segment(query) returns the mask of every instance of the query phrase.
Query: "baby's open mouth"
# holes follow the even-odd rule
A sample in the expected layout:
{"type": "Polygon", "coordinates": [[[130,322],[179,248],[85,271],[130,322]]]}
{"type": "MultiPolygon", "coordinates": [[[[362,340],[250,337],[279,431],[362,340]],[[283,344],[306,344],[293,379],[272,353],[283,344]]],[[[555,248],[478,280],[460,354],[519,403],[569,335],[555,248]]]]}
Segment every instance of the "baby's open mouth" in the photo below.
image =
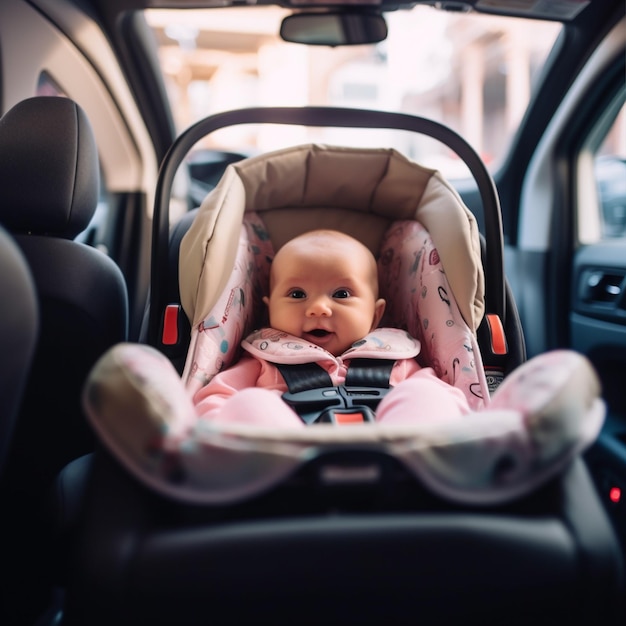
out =
{"type": "Polygon", "coordinates": [[[330,334],[330,331],[329,331],[322,329],[315,329],[310,331],[307,333],[318,338],[321,338],[326,336],[330,334]]]}

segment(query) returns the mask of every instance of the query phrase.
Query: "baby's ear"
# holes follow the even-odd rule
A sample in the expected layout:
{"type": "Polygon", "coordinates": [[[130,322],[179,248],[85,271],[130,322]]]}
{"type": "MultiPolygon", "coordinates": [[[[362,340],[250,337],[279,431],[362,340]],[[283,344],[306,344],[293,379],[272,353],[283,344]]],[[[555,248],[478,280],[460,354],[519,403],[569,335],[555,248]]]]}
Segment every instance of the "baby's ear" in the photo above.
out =
{"type": "Polygon", "coordinates": [[[372,330],[378,327],[383,316],[386,306],[386,301],[382,298],[380,298],[376,301],[375,306],[373,322],[371,330],[372,330]]]}
{"type": "Polygon", "coordinates": [[[269,306],[269,297],[267,296],[263,296],[262,299],[266,306],[269,306]]]}

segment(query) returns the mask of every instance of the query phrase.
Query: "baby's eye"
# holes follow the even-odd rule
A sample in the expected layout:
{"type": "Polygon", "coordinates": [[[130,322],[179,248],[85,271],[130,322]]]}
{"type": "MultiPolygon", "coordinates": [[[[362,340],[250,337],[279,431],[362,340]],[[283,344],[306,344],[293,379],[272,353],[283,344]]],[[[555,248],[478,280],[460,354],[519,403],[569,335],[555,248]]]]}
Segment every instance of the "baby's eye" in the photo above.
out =
{"type": "Polygon", "coordinates": [[[351,297],[350,296],[350,292],[346,289],[337,289],[333,294],[333,298],[343,299],[351,297]]]}
{"type": "Polygon", "coordinates": [[[290,298],[297,299],[302,299],[306,297],[306,293],[301,289],[293,289],[288,294],[290,298]]]}

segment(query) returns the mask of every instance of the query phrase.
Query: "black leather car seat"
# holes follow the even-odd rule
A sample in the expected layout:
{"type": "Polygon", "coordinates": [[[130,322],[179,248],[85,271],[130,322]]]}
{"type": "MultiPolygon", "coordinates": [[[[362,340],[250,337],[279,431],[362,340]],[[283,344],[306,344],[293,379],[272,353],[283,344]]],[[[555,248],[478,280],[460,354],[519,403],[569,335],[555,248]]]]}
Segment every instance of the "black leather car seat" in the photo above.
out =
{"type": "MultiPolygon", "coordinates": [[[[12,441],[16,419],[20,409],[24,390],[33,359],[39,328],[39,315],[37,297],[33,279],[24,256],[12,237],[0,226],[0,290],[2,301],[0,308],[0,478],[3,472],[12,441]]],[[[0,580],[5,581],[10,580],[11,570],[7,565],[7,556],[13,538],[3,531],[6,516],[3,514],[0,531],[0,580]]],[[[3,582],[0,588],[0,608],[7,604],[5,597],[9,595],[9,587],[3,582]]],[[[0,612],[0,622],[8,621],[0,612]]]]}
{"type": "Polygon", "coordinates": [[[16,416],[20,408],[23,392],[32,361],[39,329],[38,306],[34,282],[26,261],[18,246],[7,232],[0,226],[0,287],[3,303],[0,309],[0,477],[3,470],[13,433],[16,416]]]}
{"type": "Polygon", "coordinates": [[[92,450],[95,442],[82,413],[80,397],[85,378],[98,357],[111,346],[127,338],[128,318],[128,299],[125,279],[118,265],[101,250],[73,240],[88,226],[97,208],[100,189],[99,159],[94,133],[86,114],[74,101],[63,97],[33,97],[20,102],[0,117],[0,221],[12,234],[26,259],[33,277],[40,308],[40,333],[30,374],[26,383],[2,482],[3,532],[9,539],[8,566],[11,572],[9,620],[36,610],[37,603],[48,601],[37,596],[48,593],[48,572],[50,541],[49,529],[42,515],[49,488],[59,471],[72,460],[92,450]]]}
{"type": "Polygon", "coordinates": [[[0,208],[0,221],[11,231],[27,260],[34,278],[41,309],[41,331],[32,372],[26,387],[23,406],[16,428],[16,439],[7,469],[21,485],[51,480],[66,463],[92,449],[91,434],[84,423],[79,397],[85,376],[97,358],[110,346],[127,338],[128,304],[125,280],[119,267],[101,251],[73,240],[89,223],[97,207],[99,191],[99,163],[95,139],[88,117],[76,103],[67,98],[35,97],[19,102],[0,119],[0,186],[3,198],[0,208]]]}

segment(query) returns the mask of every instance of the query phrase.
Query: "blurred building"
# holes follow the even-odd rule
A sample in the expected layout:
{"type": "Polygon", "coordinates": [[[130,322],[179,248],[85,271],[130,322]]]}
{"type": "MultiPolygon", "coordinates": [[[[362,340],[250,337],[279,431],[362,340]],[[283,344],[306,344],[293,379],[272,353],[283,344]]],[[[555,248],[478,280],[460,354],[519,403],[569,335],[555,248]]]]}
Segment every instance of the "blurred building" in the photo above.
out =
{"type": "MultiPolygon", "coordinates": [[[[487,16],[458,19],[453,15],[422,7],[409,13],[400,11],[388,15],[390,38],[376,46],[358,46],[341,48],[309,47],[282,42],[278,36],[279,22],[288,11],[272,7],[247,8],[244,14],[235,8],[204,11],[149,11],[146,16],[154,30],[178,129],[212,113],[245,106],[335,105],[403,111],[435,119],[451,127],[467,139],[488,163],[504,151],[523,114],[530,96],[534,73],[540,70],[560,28],[549,22],[527,22],[487,16]]],[[[272,149],[299,140],[341,141],[351,143],[358,142],[345,131],[322,135],[319,129],[276,128],[255,130],[236,128],[221,132],[220,145],[229,143],[248,144],[255,149],[272,149]]],[[[421,148],[407,139],[401,147],[414,159],[420,156],[421,148]]]]}

